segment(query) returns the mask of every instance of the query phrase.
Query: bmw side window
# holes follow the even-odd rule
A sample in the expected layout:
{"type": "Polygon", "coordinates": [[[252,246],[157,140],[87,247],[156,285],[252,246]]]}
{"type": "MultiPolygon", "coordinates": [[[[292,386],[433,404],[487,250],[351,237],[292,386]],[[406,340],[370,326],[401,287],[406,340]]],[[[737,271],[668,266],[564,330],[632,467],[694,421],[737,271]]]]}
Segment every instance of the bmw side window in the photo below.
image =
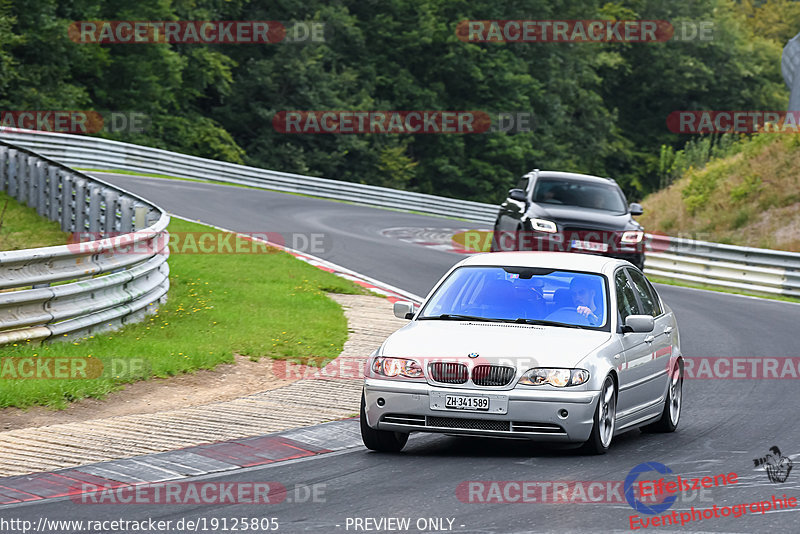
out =
{"type": "Polygon", "coordinates": [[[657,296],[652,290],[644,275],[637,271],[632,269],[628,269],[628,273],[641,302],[644,314],[652,315],[654,317],[661,315],[661,311],[657,296]]]}
{"type": "Polygon", "coordinates": [[[515,188],[520,189],[524,191],[528,191],[527,190],[529,179],[526,177],[522,177],[518,182],[515,187],[515,188]]]}
{"type": "Polygon", "coordinates": [[[647,281],[647,285],[654,297],[654,302],[657,314],[659,316],[664,313],[665,313],[660,296],[648,279],[647,281]]]}
{"type": "Polygon", "coordinates": [[[620,315],[621,322],[624,323],[625,319],[630,315],[637,315],[641,314],[640,308],[630,281],[623,270],[618,270],[615,276],[615,282],[617,298],[617,304],[620,315]]]}

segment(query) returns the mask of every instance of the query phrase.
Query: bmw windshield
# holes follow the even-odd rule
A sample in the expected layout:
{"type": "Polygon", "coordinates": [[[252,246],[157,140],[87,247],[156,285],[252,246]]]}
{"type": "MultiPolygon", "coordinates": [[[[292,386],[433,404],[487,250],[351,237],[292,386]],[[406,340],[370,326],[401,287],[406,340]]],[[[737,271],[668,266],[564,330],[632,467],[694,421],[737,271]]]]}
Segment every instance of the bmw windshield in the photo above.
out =
{"type": "Polygon", "coordinates": [[[458,268],[440,285],[419,314],[418,320],[463,320],[509,322],[579,328],[608,330],[608,305],[606,278],[600,274],[521,267],[471,266],[458,268]]]}

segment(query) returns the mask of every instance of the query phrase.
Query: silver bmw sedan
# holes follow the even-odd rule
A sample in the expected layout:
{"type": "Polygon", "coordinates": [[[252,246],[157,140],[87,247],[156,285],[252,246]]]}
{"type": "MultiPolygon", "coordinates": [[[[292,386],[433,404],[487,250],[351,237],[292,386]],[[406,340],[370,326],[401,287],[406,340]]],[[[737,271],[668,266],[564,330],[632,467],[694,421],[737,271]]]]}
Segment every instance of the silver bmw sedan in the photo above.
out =
{"type": "Polygon", "coordinates": [[[441,279],[418,309],[410,302],[395,302],[394,314],[411,322],[390,336],[367,362],[360,417],[362,440],[369,449],[387,452],[401,451],[413,431],[581,443],[588,453],[604,454],[617,434],[639,427],[649,431],[674,432],[679,422],[682,398],[683,362],[675,316],[640,270],[625,260],[568,253],[509,252],[474,255],[458,263],[441,279]]]}

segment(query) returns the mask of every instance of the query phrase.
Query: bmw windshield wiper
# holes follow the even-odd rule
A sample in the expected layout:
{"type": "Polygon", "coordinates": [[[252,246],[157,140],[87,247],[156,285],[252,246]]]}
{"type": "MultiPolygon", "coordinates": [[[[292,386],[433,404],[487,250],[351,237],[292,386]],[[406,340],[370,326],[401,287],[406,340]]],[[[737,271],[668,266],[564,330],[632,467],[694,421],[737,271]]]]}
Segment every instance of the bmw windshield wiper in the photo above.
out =
{"type": "Polygon", "coordinates": [[[513,322],[532,325],[551,326],[563,327],[572,328],[588,328],[588,327],[580,325],[559,322],[553,321],[521,318],[518,318],[513,322]]]}
{"type": "Polygon", "coordinates": [[[458,314],[441,314],[441,315],[421,317],[418,320],[467,320],[489,322],[513,322],[508,319],[490,318],[477,316],[458,314]]]}

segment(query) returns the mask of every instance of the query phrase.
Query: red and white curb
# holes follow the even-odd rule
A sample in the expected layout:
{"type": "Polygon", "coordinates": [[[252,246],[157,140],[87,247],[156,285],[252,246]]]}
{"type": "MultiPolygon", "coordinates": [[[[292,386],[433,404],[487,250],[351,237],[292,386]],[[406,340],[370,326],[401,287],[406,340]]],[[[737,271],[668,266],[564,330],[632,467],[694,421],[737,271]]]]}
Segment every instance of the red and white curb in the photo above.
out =
{"type": "Polygon", "coordinates": [[[188,479],[193,477],[282,462],[324,454],[361,446],[359,423],[357,419],[347,419],[278,433],[190,447],[173,451],[92,464],[49,472],[0,478],[0,508],[50,499],[67,498],[103,490],[145,486],[188,479]]]}

